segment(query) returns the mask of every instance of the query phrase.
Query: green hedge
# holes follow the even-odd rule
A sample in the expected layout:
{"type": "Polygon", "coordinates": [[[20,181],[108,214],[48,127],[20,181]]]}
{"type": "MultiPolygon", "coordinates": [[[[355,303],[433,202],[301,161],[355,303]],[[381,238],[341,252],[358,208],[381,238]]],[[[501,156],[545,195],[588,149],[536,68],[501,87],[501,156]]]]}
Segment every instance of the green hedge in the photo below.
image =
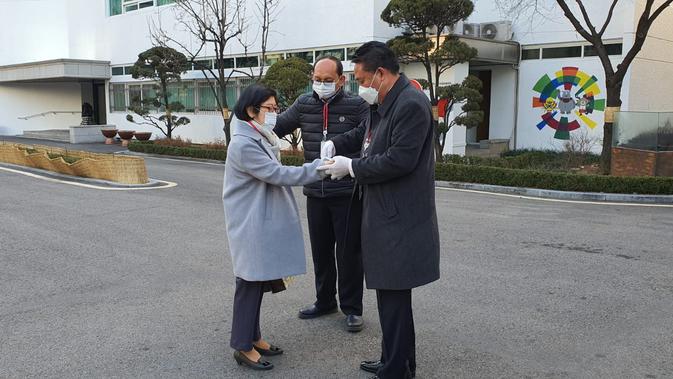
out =
{"type": "Polygon", "coordinates": [[[454,155],[444,155],[444,163],[498,167],[517,169],[526,169],[550,171],[568,171],[569,168],[592,165],[600,163],[600,156],[593,154],[586,154],[551,151],[517,150],[504,152],[500,157],[487,158],[481,157],[469,157],[454,155]]]}
{"type": "Polygon", "coordinates": [[[149,142],[131,142],[127,148],[131,151],[146,153],[187,157],[225,161],[226,159],[226,150],[218,149],[205,149],[193,147],[180,147],[159,145],[149,142]]]}
{"type": "MultiPolygon", "coordinates": [[[[181,147],[158,145],[151,142],[138,142],[134,141],[129,144],[128,149],[131,151],[154,154],[177,156],[225,161],[226,161],[226,150],[218,149],[205,149],[194,147],[181,147]]],[[[304,162],[304,158],[300,156],[288,155],[290,156],[282,156],[281,160],[284,165],[301,166],[304,162]]]]}
{"type": "Polygon", "coordinates": [[[622,177],[563,173],[481,166],[476,166],[447,163],[439,163],[436,167],[436,180],[498,185],[567,191],[632,194],[647,194],[668,195],[673,194],[673,178],[665,177],[622,177]]]}
{"type": "MultiPolygon", "coordinates": [[[[578,174],[487,166],[475,164],[474,158],[463,158],[467,160],[473,160],[472,164],[438,163],[436,167],[436,180],[509,186],[568,191],[615,193],[632,194],[673,194],[673,178],[657,177],[620,177],[578,174]]],[[[157,145],[146,142],[130,142],[129,150],[138,152],[210,159],[226,161],[226,150],[212,150],[189,147],[177,147],[157,145]]],[[[305,162],[302,156],[288,155],[281,158],[284,165],[300,166],[305,162]]],[[[526,163],[515,159],[513,165],[525,165],[526,163]]],[[[523,159],[527,162],[531,162],[529,154],[523,159]]],[[[462,161],[456,157],[453,161],[462,161]]]]}

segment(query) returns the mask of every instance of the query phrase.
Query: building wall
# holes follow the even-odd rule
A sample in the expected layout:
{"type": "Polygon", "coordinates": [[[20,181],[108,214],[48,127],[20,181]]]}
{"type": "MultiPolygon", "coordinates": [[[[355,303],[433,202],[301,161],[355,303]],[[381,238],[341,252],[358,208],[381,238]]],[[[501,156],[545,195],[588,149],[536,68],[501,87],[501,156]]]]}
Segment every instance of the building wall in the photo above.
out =
{"type": "MultiPolygon", "coordinates": [[[[268,51],[298,50],[360,43],[374,39],[386,40],[397,33],[381,21],[378,16],[387,2],[383,0],[365,1],[353,0],[337,2],[322,2],[318,7],[312,0],[295,0],[282,2],[271,28],[267,47],[268,51]]],[[[103,23],[108,43],[103,55],[114,64],[129,64],[135,62],[138,53],[152,47],[148,25],[154,22],[163,25],[164,29],[170,31],[175,38],[188,46],[194,47],[198,44],[175,20],[177,8],[172,5],[152,7],[120,15],[107,17],[103,23]]],[[[260,24],[255,0],[247,0],[245,18],[248,25],[248,32],[245,41],[251,45],[248,50],[251,54],[258,53],[261,49],[261,40],[259,34],[260,24]]],[[[227,46],[227,54],[244,54],[243,46],[234,38],[227,46]]],[[[213,52],[209,45],[204,51],[204,56],[214,56],[213,52]]]]}
{"type": "MultiPolygon", "coordinates": [[[[190,119],[191,123],[187,125],[178,127],[174,132],[173,137],[179,136],[184,139],[189,139],[196,143],[208,142],[218,140],[224,138],[222,117],[216,114],[208,115],[180,114],[190,119]]],[[[128,113],[124,112],[115,112],[108,115],[108,124],[116,125],[119,130],[124,130],[145,131],[153,133],[153,138],[162,138],[163,134],[160,130],[154,127],[145,125],[137,125],[127,121],[125,118],[128,113]]],[[[138,116],[134,115],[136,120],[140,121],[138,116]]]]}
{"type": "Polygon", "coordinates": [[[67,8],[64,0],[41,0],[23,1],[13,0],[8,2],[0,2],[3,20],[3,31],[0,35],[0,66],[21,63],[69,57],[68,25],[67,8]]]}
{"type": "Polygon", "coordinates": [[[518,72],[513,68],[506,66],[499,66],[491,69],[492,73],[492,83],[490,116],[489,139],[508,139],[513,140],[513,133],[515,120],[516,100],[516,84],[518,72]]]}
{"type": "MultiPolygon", "coordinates": [[[[595,77],[596,82],[595,86],[581,93],[582,95],[592,91],[597,102],[605,99],[605,77],[602,66],[596,57],[576,58],[533,60],[522,61],[520,65],[519,98],[518,115],[516,137],[516,146],[519,150],[523,148],[542,149],[562,149],[565,141],[555,138],[556,130],[548,125],[539,124],[543,122],[542,116],[546,113],[544,107],[534,106],[534,98],[539,98],[541,93],[534,89],[539,81],[547,75],[552,80],[558,77],[557,73],[565,67],[574,67],[579,69],[580,73],[574,76],[580,78],[579,85],[571,87],[571,95],[575,95],[586,80],[581,79],[585,74],[586,78],[595,77]]],[[[593,152],[601,152],[602,126],[604,122],[604,111],[596,109],[592,114],[585,115],[592,121],[587,122],[578,117],[576,107],[568,117],[568,121],[579,121],[580,128],[569,133],[574,139],[584,136],[593,140],[594,144],[593,152]]],[[[562,116],[559,112],[553,119],[559,122],[562,116]]],[[[612,60],[615,65],[622,57],[616,57],[612,60]]]]}
{"type": "MultiPolygon", "coordinates": [[[[673,8],[668,8],[657,19],[653,25],[642,49],[633,62],[628,83],[628,91],[623,91],[623,99],[628,99],[628,107],[622,106],[622,110],[636,111],[673,112],[673,97],[671,93],[673,86],[673,8]]],[[[637,19],[644,9],[645,0],[637,0],[634,18],[634,27],[637,23],[637,19]]],[[[633,30],[629,33],[632,39],[633,30]]],[[[656,1],[657,5],[663,1],[656,1]]]]}
{"type": "MultiPolygon", "coordinates": [[[[532,8],[522,12],[502,13],[498,8],[495,1],[479,0],[474,0],[475,10],[467,21],[477,23],[491,22],[503,20],[513,20],[514,39],[523,45],[574,42],[585,41],[574,29],[554,0],[538,0],[538,13],[534,13],[532,8]]],[[[631,1],[621,1],[616,8],[613,16],[613,20],[605,33],[604,38],[609,39],[622,37],[625,31],[630,29],[632,11],[630,5],[631,1]]],[[[612,0],[592,0],[584,2],[587,10],[595,24],[602,23],[612,0]]],[[[580,15],[579,9],[571,0],[571,8],[575,14],[580,15]]],[[[531,1],[524,1],[520,3],[534,3],[531,1]]]]}
{"type": "Polygon", "coordinates": [[[74,111],[81,112],[81,88],[79,83],[28,83],[0,84],[0,104],[2,105],[0,115],[0,135],[19,135],[25,130],[66,129],[70,126],[79,125],[81,121],[81,114],[65,114],[49,115],[23,120],[18,118],[50,111],[74,111]]]}

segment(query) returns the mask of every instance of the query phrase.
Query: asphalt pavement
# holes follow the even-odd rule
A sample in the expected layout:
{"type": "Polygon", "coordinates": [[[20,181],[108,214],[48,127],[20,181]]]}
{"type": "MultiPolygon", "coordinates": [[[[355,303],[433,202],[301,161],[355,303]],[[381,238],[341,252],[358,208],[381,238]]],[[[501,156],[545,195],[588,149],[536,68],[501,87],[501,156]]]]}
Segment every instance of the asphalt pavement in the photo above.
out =
{"type": "MultiPolygon", "coordinates": [[[[178,183],[176,187],[138,191],[105,191],[52,182],[0,170],[0,378],[46,377],[291,378],[367,378],[357,367],[360,360],[379,356],[380,334],[374,291],[365,291],[365,331],[351,335],[343,329],[344,316],[337,314],[314,320],[298,320],[297,309],[314,301],[312,266],[308,258],[309,274],[297,278],[288,291],[263,298],[262,336],[286,349],[284,356],[272,359],[277,368],[267,373],[251,372],[235,364],[228,343],[234,282],[225,234],[221,198],[223,165],[146,157],[150,177],[178,183]]],[[[673,207],[607,205],[525,199],[439,188],[436,193],[442,248],[441,281],[413,291],[420,378],[671,378],[673,369],[673,207]]],[[[306,233],[305,200],[299,188],[296,192],[306,233]]]]}

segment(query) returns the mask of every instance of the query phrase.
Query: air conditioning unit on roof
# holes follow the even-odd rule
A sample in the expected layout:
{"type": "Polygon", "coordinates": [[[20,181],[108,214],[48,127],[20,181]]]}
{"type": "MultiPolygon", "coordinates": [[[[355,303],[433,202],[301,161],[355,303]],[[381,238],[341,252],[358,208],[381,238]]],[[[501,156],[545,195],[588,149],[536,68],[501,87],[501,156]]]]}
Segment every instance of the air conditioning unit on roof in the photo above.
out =
{"type": "Polygon", "coordinates": [[[504,41],[508,41],[512,39],[513,35],[512,30],[512,23],[509,21],[499,21],[501,22],[483,23],[480,24],[480,32],[479,37],[484,39],[504,41]]]}
{"type": "Polygon", "coordinates": [[[481,35],[481,24],[475,23],[464,23],[463,26],[463,31],[462,35],[472,37],[479,38],[481,35]]]}

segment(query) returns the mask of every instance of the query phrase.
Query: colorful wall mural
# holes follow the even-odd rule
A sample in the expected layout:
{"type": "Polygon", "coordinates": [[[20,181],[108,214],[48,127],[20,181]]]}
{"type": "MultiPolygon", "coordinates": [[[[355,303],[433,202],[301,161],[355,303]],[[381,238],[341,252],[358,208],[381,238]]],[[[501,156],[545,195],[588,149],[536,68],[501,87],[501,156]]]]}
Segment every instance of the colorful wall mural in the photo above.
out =
{"type": "Polygon", "coordinates": [[[586,73],[575,67],[564,67],[556,73],[553,79],[546,74],[539,79],[533,89],[538,95],[533,97],[533,108],[540,108],[544,112],[541,117],[542,121],[536,125],[539,130],[549,127],[555,130],[554,139],[570,140],[570,132],[580,129],[583,125],[593,130],[603,119],[602,113],[605,109],[605,99],[597,98],[601,93],[597,77],[586,73]]]}

